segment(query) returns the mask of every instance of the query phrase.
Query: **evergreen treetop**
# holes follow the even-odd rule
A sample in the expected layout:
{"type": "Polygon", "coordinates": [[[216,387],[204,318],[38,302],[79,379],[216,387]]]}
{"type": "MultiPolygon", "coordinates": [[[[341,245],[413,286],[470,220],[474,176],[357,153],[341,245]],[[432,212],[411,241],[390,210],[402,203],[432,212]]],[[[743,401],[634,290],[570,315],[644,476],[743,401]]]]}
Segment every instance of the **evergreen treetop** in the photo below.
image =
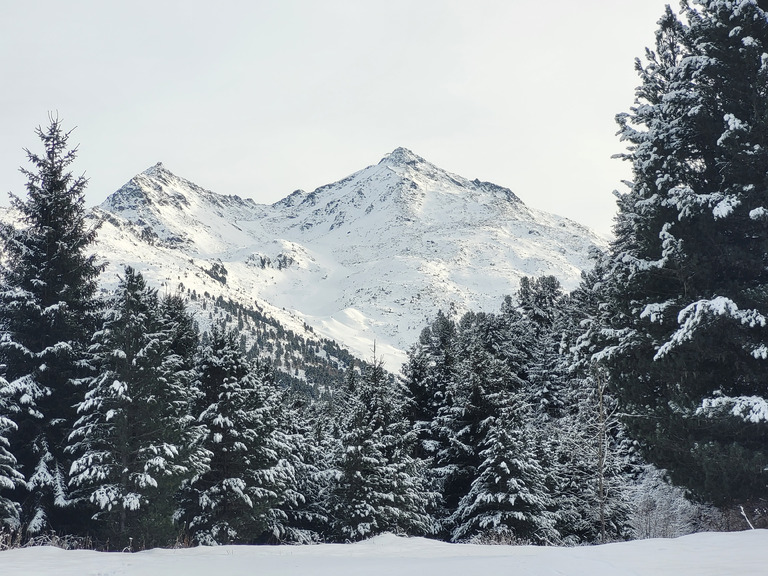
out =
{"type": "Polygon", "coordinates": [[[26,150],[31,169],[20,169],[27,178],[26,199],[11,195],[12,205],[20,214],[21,226],[4,225],[0,230],[5,261],[1,271],[2,285],[0,292],[0,363],[6,366],[6,377],[19,410],[13,418],[17,428],[10,436],[11,449],[25,478],[25,487],[15,491],[14,498],[23,505],[21,521],[32,534],[48,527],[67,529],[74,514],[63,510],[73,504],[67,493],[67,475],[70,459],[64,452],[67,434],[76,417],[74,406],[79,402],[78,381],[88,374],[89,360],[87,349],[100,304],[96,298],[96,280],[102,268],[89,251],[96,232],[87,225],[83,194],[87,181],[83,176],[75,177],[67,170],[76,157],[76,148],[69,149],[70,132],[65,132],[58,118],[52,116],[49,127],[36,129],[45,151],[41,155],[26,150]]]}

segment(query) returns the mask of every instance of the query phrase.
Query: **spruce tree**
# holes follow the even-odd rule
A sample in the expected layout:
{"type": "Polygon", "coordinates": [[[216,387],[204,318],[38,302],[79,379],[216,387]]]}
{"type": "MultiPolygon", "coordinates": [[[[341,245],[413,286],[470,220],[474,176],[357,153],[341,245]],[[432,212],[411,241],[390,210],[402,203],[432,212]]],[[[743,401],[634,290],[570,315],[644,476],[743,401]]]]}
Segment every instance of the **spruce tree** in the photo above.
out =
{"type": "Polygon", "coordinates": [[[201,432],[191,417],[190,405],[195,391],[189,387],[191,358],[185,356],[185,340],[191,336],[179,328],[187,323],[175,302],[161,304],[156,291],[148,287],[141,274],[127,267],[106,313],[102,327],[94,336],[93,352],[97,375],[87,379],[87,393],[78,407],[79,417],[70,436],[69,451],[75,456],[70,481],[77,494],[94,505],[97,535],[117,547],[127,546],[132,540],[136,546],[146,547],[168,545],[175,536],[172,519],[175,508],[174,498],[181,482],[206,465],[206,453],[197,446],[201,432]]]}
{"type": "Polygon", "coordinates": [[[485,459],[482,453],[488,447],[489,437],[503,409],[508,406],[511,395],[518,393],[526,387],[529,358],[530,329],[526,321],[507,301],[502,314],[466,313],[458,324],[458,348],[460,352],[453,384],[448,392],[446,404],[441,408],[434,424],[442,441],[441,446],[434,459],[434,473],[439,477],[444,515],[440,518],[442,535],[449,539],[462,521],[458,511],[462,501],[469,493],[480,472],[480,468],[485,459]]]}
{"type": "Polygon", "coordinates": [[[202,446],[212,455],[206,469],[191,479],[184,488],[182,506],[177,516],[196,543],[216,544],[276,542],[296,540],[288,513],[303,503],[303,497],[297,490],[296,468],[299,462],[297,441],[287,428],[278,393],[270,382],[270,371],[255,366],[243,356],[234,333],[226,333],[214,329],[199,354],[198,361],[200,399],[197,404],[198,420],[207,428],[202,446]]]}
{"type": "Polygon", "coordinates": [[[67,434],[76,417],[74,408],[82,394],[78,382],[86,373],[88,355],[86,351],[95,323],[97,309],[96,280],[101,268],[88,250],[95,239],[95,232],[87,222],[83,194],[88,180],[74,176],[66,170],[76,158],[76,148],[68,149],[69,132],[63,131],[59,118],[51,118],[50,126],[36,130],[44,149],[41,156],[26,149],[31,168],[20,170],[27,178],[25,199],[11,195],[12,207],[20,214],[20,225],[2,227],[4,262],[0,295],[0,328],[5,336],[0,342],[0,363],[6,366],[6,377],[21,410],[13,416],[17,429],[10,437],[11,449],[25,478],[25,486],[15,491],[12,498],[22,504],[22,522],[31,534],[47,528],[71,530],[78,515],[67,509],[72,503],[67,491],[67,475],[71,459],[64,452],[67,434]]]}
{"type": "Polygon", "coordinates": [[[525,410],[520,395],[510,395],[508,406],[502,408],[479,448],[479,455],[483,458],[469,491],[461,500],[454,514],[452,540],[457,541],[479,536],[489,539],[498,539],[524,543],[551,544],[558,540],[558,534],[555,528],[556,515],[552,510],[554,502],[545,485],[545,473],[540,464],[523,414],[525,410]]]}
{"type": "Polygon", "coordinates": [[[13,400],[10,387],[5,379],[0,377],[0,531],[8,530],[13,532],[19,528],[19,505],[7,496],[24,484],[24,478],[18,469],[18,463],[15,457],[9,450],[10,444],[8,440],[8,435],[16,430],[16,425],[11,418],[19,411],[13,400]]]}
{"type": "Polygon", "coordinates": [[[414,456],[417,437],[405,419],[403,395],[396,379],[387,376],[380,361],[374,359],[373,363],[365,368],[359,380],[353,379],[354,387],[348,385],[340,429],[335,478],[330,496],[329,508],[333,518],[335,538],[347,541],[355,541],[387,531],[419,535],[432,534],[433,526],[429,510],[436,496],[428,489],[423,462],[414,456]]]}
{"type": "Polygon", "coordinates": [[[565,411],[562,387],[565,379],[561,369],[561,346],[566,319],[563,312],[567,300],[557,279],[551,275],[538,278],[522,277],[518,294],[519,307],[522,313],[528,320],[535,337],[531,345],[531,361],[528,371],[530,401],[534,407],[536,416],[544,421],[562,416],[565,411]]]}
{"type": "Polygon", "coordinates": [[[615,397],[611,394],[601,368],[594,363],[593,355],[606,339],[602,334],[600,321],[605,307],[600,300],[601,287],[606,273],[604,256],[599,256],[593,270],[583,272],[580,286],[564,300],[560,320],[563,332],[559,362],[555,371],[561,380],[560,390],[564,408],[561,416],[549,422],[544,429],[552,448],[547,462],[558,512],[558,529],[564,543],[573,544],[593,543],[626,539],[629,533],[630,494],[637,479],[640,462],[633,443],[628,438],[615,397]]]}
{"type": "Polygon", "coordinates": [[[408,360],[403,370],[404,382],[408,395],[406,410],[409,420],[416,431],[419,439],[419,452],[423,458],[432,458],[439,449],[440,440],[433,427],[433,423],[438,413],[446,404],[446,395],[455,377],[458,341],[455,322],[446,316],[442,311],[438,311],[435,320],[421,332],[419,342],[409,351],[408,360]]]}
{"type": "Polygon", "coordinates": [[[612,386],[627,414],[626,425],[643,443],[648,457],[695,493],[720,505],[767,496],[768,439],[766,369],[768,355],[768,207],[765,202],[768,176],[768,15],[753,1],[711,0],[682,5],[682,21],[668,8],[659,23],[655,51],[647,51],[646,63],[636,65],[641,81],[632,111],[618,116],[621,138],[630,145],[623,158],[632,163],[633,179],[629,192],[620,196],[608,274],[603,289],[605,319],[600,334],[608,340],[595,359],[608,368],[612,386]]]}
{"type": "Polygon", "coordinates": [[[321,425],[319,418],[330,420],[326,405],[318,400],[310,402],[302,401],[291,403],[284,401],[285,407],[282,414],[280,429],[290,440],[292,461],[295,472],[295,491],[298,497],[282,508],[286,514],[285,528],[279,542],[307,544],[319,541],[323,535],[330,533],[329,516],[326,506],[332,466],[330,455],[334,453],[335,441],[329,432],[328,421],[324,421],[321,425]]]}

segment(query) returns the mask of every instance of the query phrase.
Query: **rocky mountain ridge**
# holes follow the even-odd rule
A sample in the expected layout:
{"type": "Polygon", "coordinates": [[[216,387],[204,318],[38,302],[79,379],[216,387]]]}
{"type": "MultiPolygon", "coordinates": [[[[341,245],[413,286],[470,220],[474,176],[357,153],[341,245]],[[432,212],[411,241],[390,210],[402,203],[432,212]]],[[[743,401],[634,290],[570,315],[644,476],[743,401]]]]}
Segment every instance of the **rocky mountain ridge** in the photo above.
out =
{"type": "Polygon", "coordinates": [[[460,314],[467,310],[497,310],[504,295],[515,293],[520,277],[553,274],[568,288],[576,286],[581,270],[591,266],[590,252],[605,245],[604,240],[571,220],[529,208],[509,189],[487,182],[470,180],[443,170],[405,148],[398,148],[378,162],[334,183],[322,186],[309,193],[298,190],[271,206],[208,191],[170,172],[160,163],[137,175],[93,210],[94,225],[98,226],[97,252],[110,264],[102,282],[109,288],[127,263],[142,271],[150,282],[167,290],[182,289],[259,307],[298,333],[310,326],[317,335],[338,341],[359,357],[370,358],[374,344],[390,369],[397,370],[405,357],[404,352],[439,309],[460,314]]]}

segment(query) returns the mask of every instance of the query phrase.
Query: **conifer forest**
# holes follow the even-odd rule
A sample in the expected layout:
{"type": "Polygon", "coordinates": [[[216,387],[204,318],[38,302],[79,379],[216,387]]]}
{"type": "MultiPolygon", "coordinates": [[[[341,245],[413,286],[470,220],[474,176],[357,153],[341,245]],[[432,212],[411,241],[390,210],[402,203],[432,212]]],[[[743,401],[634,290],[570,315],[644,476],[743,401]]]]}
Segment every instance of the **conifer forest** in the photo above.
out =
{"type": "MultiPolygon", "coordinates": [[[[221,321],[202,331],[190,309],[188,291],[162,293],[131,266],[124,267],[117,288],[106,294],[98,284],[104,265],[91,251],[98,234],[86,221],[85,178],[71,174],[78,150],[57,115],[37,131],[37,148],[27,150],[26,190],[10,198],[19,219],[0,228],[0,535],[22,543],[56,534],[110,550],[188,545],[353,542],[387,532],[459,542],[577,545],[714,530],[768,527],[768,16],[763,2],[712,0],[683,4],[680,14],[669,8],[658,23],[655,47],[635,64],[640,83],[629,111],[616,116],[623,151],[618,160],[631,164],[633,179],[618,196],[613,239],[574,291],[566,292],[554,276],[524,277],[514,294],[500,295],[497,312],[436,313],[408,351],[408,359],[397,374],[386,370],[376,351],[362,361],[335,347],[332,362],[302,372],[281,369],[269,331],[247,350],[236,325],[221,321]]],[[[237,319],[259,317],[259,311],[213,301],[237,319]]]]}

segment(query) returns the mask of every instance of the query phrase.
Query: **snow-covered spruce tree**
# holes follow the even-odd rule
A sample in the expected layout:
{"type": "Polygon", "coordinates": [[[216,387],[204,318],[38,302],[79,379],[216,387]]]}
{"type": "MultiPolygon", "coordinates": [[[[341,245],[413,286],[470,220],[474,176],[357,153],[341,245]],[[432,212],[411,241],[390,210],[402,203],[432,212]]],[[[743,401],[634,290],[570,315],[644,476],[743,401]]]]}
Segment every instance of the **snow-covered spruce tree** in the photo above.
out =
{"type": "MultiPolygon", "coordinates": [[[[578,544],[625,539],[628,535],[628,493],[634,480],[634,452],[616,415],[615,399],[605,391],[604,378],[598,387],[590,357],[600,340],[594,334],[601,311],[599,288],[602,279],[604,258],[596,254],[596,268],[582,274],[582,282],[576,291],[550,300],[547,313],[537,315],[548,320],[538,325],[530,374],[529,391],[526,396],[533,406],[533,425],[539,462],[544,470],[548,489],[553,498],[557,516],[556,528],[563,543],[578,544]]],[[[529,316],[529,311],[523,306],[523,313],[529,316]]],[[[536,285],[537,281],[529,281],[529,286],[536,285]]]]}
{"type": "Polygon", "coordinates": [[[44,149],[42,156],[26,150],[32,168],[20,170],[27,177],[26,198],[11,197],[12,206],[20,215],[20,225],[2,227],[3,252],[5,257],[0,294],[0,363],[6,366],[6,377],[21,410],[12,416],[18,428],[10,437],[11,449],[27,482],[9,497],[22,504],[21,521],[31,535],[45,529],[73,531],[80,516],[71,509],[66,476],[71,460],[64,452],[66,437],[76,417],[74,408],[82,394],[77,385],[87,364],[86,349],[94,328],[98,305],[95,298],[96,282],[100,267],[88,252],[96,233],[88,227],[83,195],[87,180],[83,177],[74,177],[67,169],[76,158],[76,149],[68,149],[69,132],[63,131],[59,118],[51,118],[50,126],[36,130],[44,149]]]}
{"type": "Polygon", "coordinates": [[[8,440],[8,434],[16,430],[16,425],[11,418],[18,410],[11,395],[11,389],[8,383],[4,378],[0,377],[0,531],[16,531],[20,527],[19,520],[19,505],[7,496],[5,496],[24,484],[24,478],[18,469],[18,464],[16,458],[9,450],[10,444],[8,440]]]}
{"type": "Polygon", "coordinates": [[[408,394],[408,401],[406,405],[406,413],[419,438],[419,453],[426,458],[432,457],[438,448],[440,440],[436,435],[432,425],[440,409],[445,406],[447,391],[450,387],[455,376],[455,366],[457,353],[456,323],[439,310],[434,321],[421,332],[419,342],[409,351],[408,360],[403,369],[403,381],[408,394]]]}
{"type": "Polygon", "coordinates": [[[461,500],[453,518],[454,528],[451,540],[458,541],[475,536],[492,540],[551,544],[557,541],[559,536],[555,528],[556,515],[553,511],[554,501],[547,489],[545,481],[545,471],[540,466],[531,435],[522,413],[524,409],[522,396],[510,394],[507,406],[501,408],[486,437],[479,448],[483,460],[469,491],[461,500]]]}
{"type": "Polygon", "coordinates": [[[428,511],[436,497],[427,487],[423,462],[414,456],[416,435],[405,418],[403,393],[397,380],[387,376],[380,361],[374,358],[373,362],[364,368],[361,376],[351,387],[349,381],[341,417],[339,449],[336,460],[336,477],[331,490],[329,508],[332,516],[335,538],[344,541],[356,541],[384,532],[404,533],[414,535],[432,534],[434,525],[428,511]]]}
{"type": "MultiPolygon", "coordinates": [[[[427,468],[427,476],[430,488],[437,493],[442,493],[446,469],[436,466],[436,458],[438,454],[447,452],[450,444],[450,436],[441,432],[437,417],[442,413],[447,412],[452,403],[452,393],[457,375],[458,340],[455,322],[440,311],[434,321],[421,332],[419,342],[409,350],[407,363],[403,366],[402,379],[406,399],[405,412],[410,425],[417,435],[416,455],[425,461],[427,468]]],[[[440,519],[447,517],[451,512],[444,507],[441,497],[436,503],[436,508],[431,511],[434,517],[440,519]]]]}
{"type": "Polygon", "coordinates": [[[765,378],[768,354],[768,126],[768,16],[754,0],[711,0],[682,4],[683,22],[669,8],[659,22],[655,52],[648,51],[646,65],[636,65],[642,82],[636,93],[636,104],[629,113],[618,115],[621,138],[630,144],[623,158],[632,163],[633,179],[629,192],[619,197],[610,273],[604,292],[606,307],[612,312],[603,333],[612,338],[598,358],[608,369],[632,434],[642,440],[649,460],[670,471],[672,478],[710,501],[725,504],[767,496],[768,434],[768,389],[765,378]]]}
{"type": "Polygon", "coordinates": [[[547,465],[558,512],[558,528],[564,543],[574,544],[592,543],[626,539],[629,535],[630,495],[636,482],[640,464],[634,445],[627,437],[626,430],[620,421],[617,403],[607,388],[606,378],[592,360],[592,355],[603,340],[599,334],[601,310],[600,291],[604,273],[604,257],[599,257],[593,270],[583,273],[580,286],[564,300],[560,324],[563,328],[560,363],[556,371],[562,380],[561,393],[564,409],[560,417],[548,423],[544,432],[549,438],[552,449],[547,465]]]}
{"type": "MultiPolygon", "coordinates": [[[[528,372],[530,400],[534,408],[534,415],[543,421],[562,416],[564,412],[563,388],[566,377],[562,369],[561,341],[566,328],[567,318],[563,311],[567,299],[558,280],[553,276],[543,276],[538,278],[522,277],[517,296],[521,313],[529,320],[535,336],[531,346],[531,360],[528,372]]],[[[511,301],[507,301],[504,306],[511,306],[511,301]]]]}
{"type": "Polygon", "coordinates": [[[198,445],[201,431],[190,416],[190,403],[196,393],[190,386],[191,353],[194,337],[189,331],[190,320],[174,300],[161,302],[155,290],[148,287],[141,274],[127,266],[107,311],[100,330],[94,334],[92,350],[97,375],[88,379],[86,397],[78,406],[79,417],[70,436],[69,450],[74,456],[70,482],[78,496],[89,499],[95,508],[96,535],[114,547],[124,547],[132,540],[135,546],[147,547],[168,545],[176,535],[172,520],[175,507],[174,498],[181,482],[206,465],[206,453],[198,445]]]}
{"type": "Polygon", "coordinates": [[[457,511],[479,474],[480,467],[485,459],[481,452],[489,446],[488,439],[503,409],[508,406],[511,395],[521,391],[526,385],[526,368],[529,360],[527,346],[530,342],[531,330],[524,318],[512,306],[505,306],[503,314],[469,313],[464,315],[459,323],[458,338],[460,354],[454,383],[448,393],[448,401],[435,420],[439,436],[445,440],[434,458],[435,473],[441,478],[440,489],[446,516],[440,519],[441,535],[451,539],[461,519],[457,511]]]}
{"type": "Polygon", "coordinates": [[[280,430],[290,437],[290,443],[293,448],[292,460],[295,471],[295,491],[301,497],[281,508],[286,512],[286,528],[280,542],[307,544],[319,541],[323,534],[329,533],[329,516],[326,506],[332,466],[330,455],[334,453],[335,443],[326,426],[327,422],[320,423],[318,419],[327,413],[324,403],[318,400],[308,401],[302,392],[296,393],[289,393],[282,391],[284,398],[280,430]]]}
{"type": "Polygon", "coordinates": [[[297,507],[304,499],[297,491],[296,467],[298,460],[296,439],[287,431],[279,396],[271,381],[269,370],[259,370],[244,356],[233,332],[225,333],[214,328],[198,357],[200,400],[198,404],[198,419],[206,428],[203,447],[211,453],[209,468],[187,482],[182,494],[182,507],[176,515],[195,542],[208,545],[215,544],[278,542],[297,539],[290,525],[288,511],[297,507]]]}
{"type": "MultiPolygon", "coordinates": [[[[330,390],[301,410],[299,425],[305,428],[302,433],[305,439],[303,450],[304,456],[301,471],[298,476],[300,491],[306,501],[293,513],[298,519],[297,526],[305,530],[308,536],[317,535],[317,539],[332,540],[337,538],[332,511],[336,501],[335,493],[339,459],[343,451],[342,446],[343,429],[351,408],[356,405],[355,397],[360,377],[352,360],[346,369],[341,385],[330,390]]],[[[292,426],[298,425],[295,419],[292,426]]]]}
{"type": "Polygon", "coordinates": [[[529,318],[537,332],[543,331],[553,326],[558,314],[558,305],[563,296],[562,286],[556,277],[549,275],[535,278],[529,277],[521,278],[517,295],[519,306],[524,315],[529,318]]]}

